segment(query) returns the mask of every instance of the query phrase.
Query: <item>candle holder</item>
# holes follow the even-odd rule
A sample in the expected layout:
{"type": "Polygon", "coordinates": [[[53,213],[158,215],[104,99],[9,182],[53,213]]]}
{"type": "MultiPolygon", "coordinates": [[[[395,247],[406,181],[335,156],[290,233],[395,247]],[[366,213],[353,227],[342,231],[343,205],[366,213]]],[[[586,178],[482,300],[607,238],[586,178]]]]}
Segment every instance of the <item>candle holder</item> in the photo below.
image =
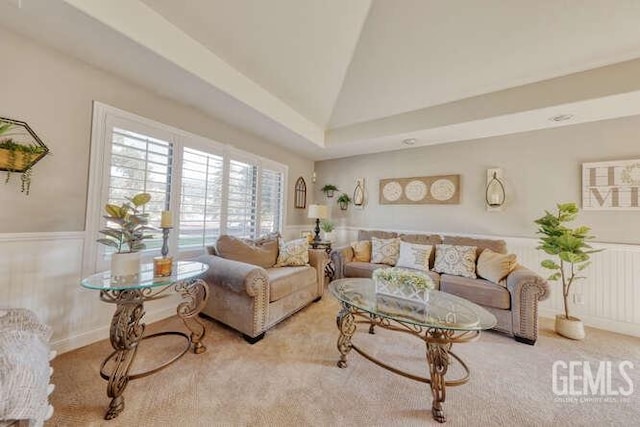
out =
{"type": "Polygon", "coordinates": [[[167,257],[169,251],[168,244],[169,233],[171,229],[171,227],[162,227],[163,237],[163,244],[161,249],[161,253],[163,257],[167,257]]]}

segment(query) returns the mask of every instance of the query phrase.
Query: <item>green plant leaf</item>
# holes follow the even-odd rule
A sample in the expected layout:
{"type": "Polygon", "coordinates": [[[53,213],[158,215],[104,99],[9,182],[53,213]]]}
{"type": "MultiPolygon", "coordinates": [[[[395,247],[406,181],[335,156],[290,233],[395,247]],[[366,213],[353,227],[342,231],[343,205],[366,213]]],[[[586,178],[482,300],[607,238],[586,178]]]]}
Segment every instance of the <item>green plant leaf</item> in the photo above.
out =
{"type": "Polygon", "coordinates": [[[151,200],[151,195],[147,193],[139,193],[132,198],[131,201],[136,207],[141,206],[147,203],[151,200]]]}
{"type": "Polygon", "coordinates": [[[553,281],[557,280],[561,278],[561,273],[558,272],[553,274],[548,277],[548,280],[553,281]]]}
{"type": "Polygon", "coordinates": [[[546,259],[541,262],[541,266],[548,269],[553,270],[555,270],[560,269],[560,265],[559,265],[554,261],[550,259],[546,259]]]}
{"type": "Polygon", "coordinates": [[[582,271],[586,269],[592,263],[590,262],[585,262],[585,263],[578,265],[577,268],[578,271],[582,271]]]}
{"type": "Polygon", "coordinates": [[[122,218],[123,216],[121,207],[112,204],[108,204],[105,206],[105,210],[110,217],[118,218],[122,218]]]}
{"type": "Polygon", "coordinates": [[[118,249],[118,244],[116,241],[109,239],[103,238],[99,238],[101,239],[97,239],[97,242],[103,244],[107,246],[110,246],[115,248],[118,249]]]}

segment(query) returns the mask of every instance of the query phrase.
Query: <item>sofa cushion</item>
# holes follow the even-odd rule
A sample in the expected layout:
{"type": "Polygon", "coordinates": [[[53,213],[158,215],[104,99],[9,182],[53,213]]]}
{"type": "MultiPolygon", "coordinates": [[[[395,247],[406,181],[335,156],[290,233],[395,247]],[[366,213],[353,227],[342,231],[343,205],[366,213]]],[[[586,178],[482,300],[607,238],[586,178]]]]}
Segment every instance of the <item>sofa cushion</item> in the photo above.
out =
{"type": "Polygon", "coordinates": [[[443,237],[443,244],[466,246],[475,246],[477,249],[477,258],[483,250],[487,248],[492,250],[497,253],[506,254],[507,250],[506,242],[503,240],[480,239],[458,236],[444,236],[443,237]]]}
{"type": "Polygon", "coordinates": [[[508,310],[511,308],[511,300],[509,291],[506,288],[483,279],[473,279],[445,274],[440,275],[440,290],[466,299],[477,304],[494,308],[508,310]]]}
{"type": "Polygon", "coordinates": [[[401,240],[398,260],[396,264],[397,267],[406,267],[425,271],[429,271],[429,261],[430,255],[433,250],[433,245],[426,245],[410,243],[402,241],[401,240]]]}
{"type": "Polygon", "coordinates": [[[309,244],[307,238],[302,238],[286,242],[282,239],[278,239],[279,245],[277,260],[275,267],[292,266],[301,266],[309,263],[309,257],[308,253],[309,249],[309,244]]]}
{"type": "MultiPolygon", "coordinates": [[[[405,242],[424,245],[432,245],[435,249],[435,245],[443,243],[442,236],[435,234],[400,234],[400,239],[405,242]]],[[[432,250],[430,255],[429,262],[429,268],[433,268],[435,260],[435,250],[432,250]]]]}
{"type": "Polygon", "coordinates": [[[359,241],[351,243],[351,247],[353,250],[354,255],[353,260],[360,262],[370,262],[371,258],[372,249],[371,245],[371,241],[366,240],[364,241],[359,241]]]}
{"type": "MultiPolygon", "coordinates": [[[[382,264],[376,264],[360,262],[350,262],[345,264],[344,269],[344,276],[348,278],[371,278],[373,271],[379,268],[386,268],[389,266],[382,264]]],[[[440,280],[440,276],[437,272],[431,271],[424,271],[433,281],[436,286],[436,289],[438,289],[440,280]]]]}
{"type": "Polygon", "coordinates": [[[266,269],[269,280],[269,302],[276,301],[291,294],[301,288],[310,284],[317,283],[316,270],[309,266],[300,266],[296,267],[276,267],[266,269]]]}
{"type": "Polygon", "coordinates": [[[500,254],[495,252],[490,249],[484,249],[480,255],[477,262],[477,275],[482,278],[498,284],[504,283],[503,279],[514,270],[517,265],[516,254],[500,254]]]}
{"type": "Polygon", "coordinates": [[[232,236],[223,235],[218,238],[216,245],[216,251],[219,256],[223,258],[246,263],[266,268],[272,267],[276,262],[278,254],[278,240],[266,239],[259,242],[255,242],[250,240],[237,238],[232,236]]]}
{"type": "Polygon", "coordinates": [[[372,236],[380,239],[388,239],[393,238],[398,236],[398,233],[394,232],[381,231],[377,230],[358,230],[358,241],[368,240],[372,240],[372,236]]]}
{"type": "Polygon", "coordinates": [[[388,267],[387,265],[381,264],[377,264],[361,262],[357,262],[349,262],[344,265],[344,276],[352,278],[371,278],[372,273],[375,269],[388,267]]]}
{"type": "Polygon", "coordinates": [[[372,248],[371,263],[386,264],[392,266],[396,264],[399,254],[400,238],[380,239],[372,236],[372,248]]]}
{"type": "Polygon", "coordinates": [[[436,272],[466,277],[476,279],[476,252],[477,248],[473,246],[463,246],[442,244],[436,246],[436,257],[434,267],[436,272]]]}

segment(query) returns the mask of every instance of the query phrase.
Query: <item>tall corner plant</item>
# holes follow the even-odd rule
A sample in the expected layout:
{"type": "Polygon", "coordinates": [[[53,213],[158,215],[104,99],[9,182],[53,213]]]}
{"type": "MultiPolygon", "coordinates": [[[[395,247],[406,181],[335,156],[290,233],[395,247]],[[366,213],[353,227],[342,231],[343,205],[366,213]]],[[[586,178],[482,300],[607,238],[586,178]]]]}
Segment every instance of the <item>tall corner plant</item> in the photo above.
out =
{"type": "Polygon", "coordinates": [[[538,225],[537,233],[541,235],[537,249],[543,250],[546,254],[554,256],[556,259],[546,259],[541,262],[541,266],[553,272],[547,279],[554,281],[561,280],[563,291],[564,315],[565,319],[572,319],[569,310],[569,298],[571,286],[578,280],[586,277],[578,275],[590,265],[590,254],[602,251],[593,249],[587,242],[595,237],[589,235],[591,228],[586,226],[581,226],[572,229],[566,224],[573,221],[578,217],[579,209],[575,203],[557,204],[557,213],[545,211],[545,215],[534,222],[538,225]]]}
{"type": "Polygon", "coordinates": [[[105,205],[105,210],[107,214],[103,216],[107,221],[107,226],[99,232],[106,237],[98,238],[96,242],[115,248],[116,253],[136,252],[145,249],[144,239],[152,238],[153,236],[146,233],[147,230],[153,230],[153,227],[148,226],[148,214],[141,213],[141,208],[150,201],[151,197],[148,193],[139,193],[120,205],[110,204],[105,205]]]}

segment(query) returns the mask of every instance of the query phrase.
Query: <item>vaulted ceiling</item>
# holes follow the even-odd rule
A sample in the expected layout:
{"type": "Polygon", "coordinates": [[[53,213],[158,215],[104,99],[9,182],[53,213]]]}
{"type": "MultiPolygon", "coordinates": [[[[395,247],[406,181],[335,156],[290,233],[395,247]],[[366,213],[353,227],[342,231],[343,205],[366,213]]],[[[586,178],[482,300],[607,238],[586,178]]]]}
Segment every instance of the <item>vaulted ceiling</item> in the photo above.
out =
{"type": "Polygon", "coordinates": [[[192,0],[8,0],[0,3],[0,24],[41,41],[176,100],[195,107],[315,160],[404,148],[400,141],[414,137],[416,145],[437,144],[640,114],[640,14],[639,0],[567,0],[563,1],[487,0],[478,1],[414,0],[192,0]],[[549,120],[559,115],[572,116],[566,121],[549,120]]]}

